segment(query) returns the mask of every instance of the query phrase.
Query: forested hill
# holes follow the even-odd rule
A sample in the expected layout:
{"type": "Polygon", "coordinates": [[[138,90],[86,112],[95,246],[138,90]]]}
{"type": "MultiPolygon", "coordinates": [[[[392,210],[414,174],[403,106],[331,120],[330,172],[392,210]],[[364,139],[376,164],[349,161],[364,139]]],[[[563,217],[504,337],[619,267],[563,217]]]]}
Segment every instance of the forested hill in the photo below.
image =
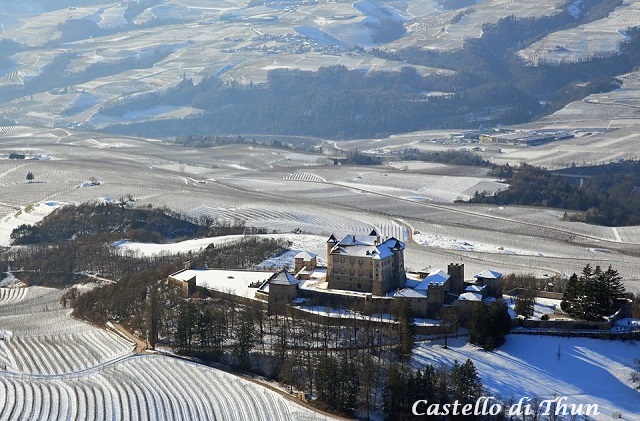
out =
{"type": "MultiPolygon", "coordinates": [[[[579,212],[565,215],[570,219],[599,225],[614,226],[640,225],[640,161],[623,163],[598,166],[597,170],[586,170],[590,176],[585,175],[581,186],[576,185],[563,176],[554,174],[544,169],[525,164],[515,168],[508,166],[499,166],[492,169],[493,175],[504,178],[509,188],[492,196],[486,196],[479,191],[470,202],[489,203],[501,205],[527,205],[560,208],[579,212]]],[[[580,174],[578,167],[559,171],[555,174],[580,174]]]]}
{"type": "Polygon", "coordinates": [[[47,244],[64,242],[73,239],[80,239],[88,237],[98,238],[98,241],[112,241],[124,239],[161,243],[170,240],[192,238],[217,235],[242,233],[245,228],[241,225],[221,227],[214,226],[214,221],[195,221],[163,208],[130,208],[119,205],[107,204],[84,204],[76,206],[70,205],[59,208],[35,225],[22,225],[12,231],[11,238],[14,244],[47,244]]]}
{"type": "Polygon", "coordinates": [[[224,84],[217,79],[209,79],[195,85],[188,79],[168,92],[138,96],[103,108],[100,113],[119,118],[133,111],[161,105],[187,105],[203,110],[203,114],[176,122],[171,120],[111,126],[108,130],[122,134],[133,134],[156,137],[238,133],[257,134],[305,135],[336,139],[378,137],[395,133],[438,128],[470,128],[519,123],[535,120],[589,94],[609,91],[621,86],[615,76],[630,72],[640,61],[640,29],[631,29],[626,32],[627,37],[618,54],[606,57],[595,57],[576,63],[528,65],[518,58],[517,52],[548,34],[599,19],[620,4],[620,0],[584,0],[581,17],[573,16],[568,9],[555,15],[528,19],[504,18],[492,25],[485,25],[482,38],[465,41],[464,49],[454,52],[433,52],[416,48],[390,52],[381,50],[359,51],[410,64],[452,70],[424,76],[408,66],[397,72],[370,72],[352,71],[342,66],[322,68],[315,72],[292,69],[274,69],[268,75],[268,83],[261,85],[224,84]]]}

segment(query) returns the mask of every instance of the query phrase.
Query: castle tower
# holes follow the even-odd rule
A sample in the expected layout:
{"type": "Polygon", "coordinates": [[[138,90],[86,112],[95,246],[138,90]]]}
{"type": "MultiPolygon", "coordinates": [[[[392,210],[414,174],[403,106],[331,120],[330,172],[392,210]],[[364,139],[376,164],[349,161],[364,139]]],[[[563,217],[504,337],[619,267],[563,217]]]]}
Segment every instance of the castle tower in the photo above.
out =
{"type": "Polygon", "coordinates": [[[458,295],[463,293],[465,289],[464,286],[464,264],[449,263],[447,272],[450,277],[449,280],[450,292],[458,295]]]}
{"type": "Polygon", "coordinates": [[[338,242],[336,238],[332,233],[331,235],[327,241],[327,251],[326,255],[327,269],[327,280],[331,276],[333,267],[333,258],[330,253],[333,248],[338,242]]]}

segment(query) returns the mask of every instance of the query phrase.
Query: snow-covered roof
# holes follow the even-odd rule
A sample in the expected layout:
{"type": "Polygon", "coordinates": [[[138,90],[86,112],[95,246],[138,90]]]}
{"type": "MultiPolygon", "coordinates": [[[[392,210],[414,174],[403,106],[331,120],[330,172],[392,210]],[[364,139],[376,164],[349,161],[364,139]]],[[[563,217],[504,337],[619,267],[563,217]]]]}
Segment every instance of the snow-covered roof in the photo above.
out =
{"type": "Polygon", "coordinates": [[[423,282],[426,282],[432,284],[436,284],[441,285],[445,283],[450,277],[444,270],[441,269],[437,271],[429,274],[428,276],[424,278],[423,282]]]}
{"type": "Polygon", "coordinates": [[[467,287],[466,287],[465,291],[470,292],[480,292],[486,288],[486,285],[481,285],[483,286],[477,285],[471,285],[467,287]]]}
{"type": "Polygon", "coordinates": [[[305,251],[299,252],[301,253],[296,254],[294,258],[297,259],[302,259],[305,261],[307,261],[317,257],[317,254],[311,252],[305,251]]]}
{"type": "Polygon", "coordinates": [[[252,271],[232,270],[210,269],[194,269],[182,270],[171,275],[172,278],[185,282],[194,277],[196,278],[196,285],[204,288],[226,292],[244,297],[253,298],[255,287],[249,287],[250,284],[258,284],[265,281],[275,274],[273,271],[252,271]]]}
{"type": "Polygon", "coordinates": [[[414,279],[407,276],[406,278],[405,285],[403,285],[407,288],[412,288],[412,289],[418,286],[422,281],[418,279],[414,279]]]}
{"type": "Polygon", "coordinates": [[[392,237],[383,242],[378,244],[379,237],[370,235],[347,235],[334,246],[329,254],[342,254],[347,256],[362,257],[367,257],[375,260],[384,259],[393,256],[396,251],[404,250],[406,244],[392,237]]]}
{"type": "Polygon", "coordinates": [[[268,283],[276,285],[295,285],[301,282],[292,275],[292,274],[285,270],[283,270],[269,278],[268,283]]]}
{"type": "Polygon", "coordinates": [[[397,291],[391,296],[396,297],[418,298],[423,298],[427,297],[426,292],[423,292],[408,288],[404,288],[402,289],[397,291]]]}
{"type": "Polygon", "coordinates": [[[486,270],[474,276],[474,278],[479,279],[496,279],[501,278],[502,274],[498,272],[489,270],[486,270]]]}
{"type": "Polygon", "coordinates": [[[460,301],[468,301],[479,302],[483,300],[481,293],[467,292],[460,295],[459,298],[460,301]]]}

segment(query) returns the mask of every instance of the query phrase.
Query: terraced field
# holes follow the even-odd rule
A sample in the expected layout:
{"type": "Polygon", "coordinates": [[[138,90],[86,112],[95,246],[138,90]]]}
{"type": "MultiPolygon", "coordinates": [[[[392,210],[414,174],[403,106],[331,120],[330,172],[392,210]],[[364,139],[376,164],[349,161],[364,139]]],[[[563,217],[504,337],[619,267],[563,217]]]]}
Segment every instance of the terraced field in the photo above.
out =
{"type": "Polygon", "coordinates": [[[0,377],[0,419],[73,419],[84,420],[107,419],[138,420],[160,419],[289,420],[330,419],[292,402],[274,391],[222,371],[168,357],[148,356],[131,356],[119,362],[102,366],[83,372],[57,376],[14,376],[8,373],[0,377]]]}
{"type": "Polygon", "coordinates": [[[120,337],[82,322],[70,318],[70,309],[64,308],[58,303],[63,291],[38,287],[29,288],[0,288],[0,327],[3,339],[0,343],[0,365],[5,371],[16,374],[41,375],[63,374],[87,369],[119,359],[131,353],[133,345],[120,337]]]}
{"type": "Polygon", "coordinates": [[[69,316],[70,310],[65,309],[58,303],[62,291],[38,287],[24,288],[0,288],[0,419],[71,419],[88,420],[111,419],[136,420],[163,419],[224,419],[305,420],[326,418],[285,398],[275,391],[219,370],[161,355],[134,355],[132,343],[115,334],[73,319],[69,316]]]}

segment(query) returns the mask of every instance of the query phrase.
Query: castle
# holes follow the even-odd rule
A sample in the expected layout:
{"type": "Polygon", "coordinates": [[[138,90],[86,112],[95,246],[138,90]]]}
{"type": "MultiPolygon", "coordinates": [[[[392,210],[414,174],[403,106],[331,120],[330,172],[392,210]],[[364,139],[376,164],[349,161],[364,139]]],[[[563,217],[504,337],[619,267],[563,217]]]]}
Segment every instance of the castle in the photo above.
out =
{"type": "Polygon", "coordinates": [[[392,237],[383,242],[376,232],[372,231],[368,236],[347,235],[340,241],[332,234],[327,241],[327,273],[326,278],[329,289],[368,292],[381,297],[393,289],[402,288],[406,280],[406,274],[404,268],[404,254],[405,244],[392,237]]]}
{"type": "Polygon", "coordinates": [[[443,306],[456,306],[462,313],[467,312],[476,304],[502,297],[501,273],[488,270],[475,275],[473,280],[465,280],[464,264],[450,263],[445,271],[428,269],[414,273],[406,273],[404,265],[405,243],[395,238],[382,239],[374,230],[368,235],[347,235],[340,240],[332,234],[326,242],[326,267],[319,267],[316,254],[306,251],[299,252],[294,258],[293,274],[285,269],[279,272],[257,271],[232,271],[216,269],[193,269],[189,267],[169,276],[169,282],[179,286],[187,297],[193,294],[197,286],[225,292],[244,303],[254,299],[262,302],[270,314],[286,314],[288,306],[293,302],[332,307],[353,308],[364,302],[378,313],[390,313],[396,302],[408,302],[414,317],[437,318],[443,306]]]}
{"type": "Polygon", "coordinates": [[[284,279],[286,272],[266,281],[256,292],[256,297],[269,302],[269,312],[283,312],[286,305],[296,298],[330,305],[351,306],[361,300],[374,302],[381,309],[390,309],[393,301],[408,301],[414,317],[436,318],[444,305],[453,305],[463,308],[502,296],[501,273],[488,270],[474,276],[473,280],[465,281],[464,264],[450,263],[446,270],[427,270],[408,275],[404,267],[404,243],[393,237],[383,240],[377,232],[373,231],[368,235],[347,235],[340,240],[331,234],[326,243],[326,272],[317,266],[317,255],[307,252],[296,254],[293,276],[288,277],[289,282],[279,282],[275,279],[284,279]],[[290,280],[297,279],[297,283],[290,280]]]}

